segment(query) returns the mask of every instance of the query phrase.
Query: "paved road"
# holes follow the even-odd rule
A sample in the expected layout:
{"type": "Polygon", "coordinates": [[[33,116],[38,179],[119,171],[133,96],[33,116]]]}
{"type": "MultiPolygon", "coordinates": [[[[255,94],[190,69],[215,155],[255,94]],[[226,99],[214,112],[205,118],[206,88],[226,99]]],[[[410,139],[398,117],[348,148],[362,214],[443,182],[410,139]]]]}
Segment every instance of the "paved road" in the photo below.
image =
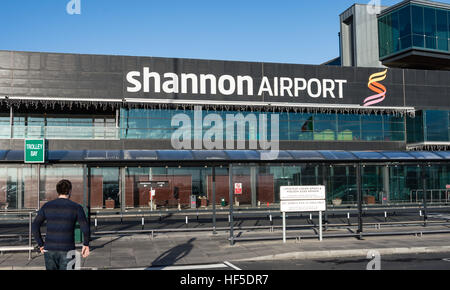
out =
{"type": "MultiPolygon", "coordinates": [[[[368,263],[372,261],[365,257],[354,257],[352,258],[318,259],[312,260],[293,260],[271,261],[243,262],[232,262],[235,266],[243,270],[366,270],[368,263]]],[[[420,254],[398,255],[380,256],[380,266],[381,270],[450,270],[450,253],[438,253],[436,254],[420,254]]]]}

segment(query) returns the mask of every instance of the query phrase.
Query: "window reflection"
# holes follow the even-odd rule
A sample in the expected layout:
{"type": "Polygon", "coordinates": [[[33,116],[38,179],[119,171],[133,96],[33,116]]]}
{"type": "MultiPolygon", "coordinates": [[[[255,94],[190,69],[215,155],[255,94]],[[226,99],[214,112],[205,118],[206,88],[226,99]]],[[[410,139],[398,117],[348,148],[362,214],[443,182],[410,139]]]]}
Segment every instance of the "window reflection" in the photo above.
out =
{"type": "Polygon", "coordinates": [[[449,44],[450,38],[450,11],[438,8],[421,6],[422,5],[407,5],[380,18],[378,23],[379,29],[379,47],[380,57],[384,57],[412,47],[449,52],[450,50],[449,44]]]}
{"type": "MultiPolygon", "coordinates": [[[[279,122],[279,138],[283,141],[353,141],[357,140],[372,141],[405,141],[405,118],[386,115],[368,115],[346,114],[315,114],[288,112],[278,112],[279,122]]],[[[192,116],[193,110],[185,110],[181,111],[173,110],[145,109],[121,109],[121,138],[130,139],[170,139],[173,132],[181,127],[171,125],[171,117],[179,112],[192,116]]],[[[249,114],[255,114],[258,120],[260,114],[268,114],[263,112],[209,111],[207,112],[221,115],[225,123],[227,114],[235,114],[242,113],[245,117],[249,114]]],[[[245,140],[259,138],[258,128],[250,128],[246,124],[245,140]]],[[[225,131],[231,129],[224,126],[223,138],[227,137],[225,131]]],[[[203,127],[203,134],[208,131],[210,127],[203,127]]],[[[193,118],[191,118],[191,130],[194,130],[193,118]]],[[[268,131],[271,131],[271,123],[268,121],[268,131]]],[[[236,129],[234,139],[238,138],[236,129]]],[[[271,117],[269,113],[267,118],[269,121],[271,117]]]]}

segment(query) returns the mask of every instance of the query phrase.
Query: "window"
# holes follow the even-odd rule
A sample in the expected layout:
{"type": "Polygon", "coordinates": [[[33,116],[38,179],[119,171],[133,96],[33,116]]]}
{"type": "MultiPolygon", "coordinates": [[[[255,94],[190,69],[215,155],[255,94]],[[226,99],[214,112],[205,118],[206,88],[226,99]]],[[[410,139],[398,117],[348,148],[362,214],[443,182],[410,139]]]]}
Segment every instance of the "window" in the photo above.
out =
{"type": "Polygon", "coordinates": [[[0,138],[9,138],[10,136],[10,118],[8,114],[0,114],[0,138]]]}
{"type": "Polygon", "coordinates": [[[380,18],[378,22],[379,32],[380,58],[411,47],[426,49],[437,50],[448,52],[450,51],[450,12],[447,10],[417,5],[407,5],[380,18]]]}
{"type": "Polygon", "coordinates": [[[420,47],[425,47],[424,37],[425,33],[424,26],[424,16],[423,7],[421,7],[413,5],[412,8],[412,16],[413,38],[413,46],[420,47]]]}
{"type": "Polygon", "coordinates": [[[436,10],[432,8],[424,8],[424,16],[425,38],[425,46],[426,48],[435,49],[437,48],[436,37],[437,30],[436,27],[436,10]]]}
{"type": "Polygon", "coordinates": [[[436,12],[437,26],[437,49],[439,50],[448,51],[448,41],[449,37],[448,32],[448,16],[446,11],[442,10],[437,10],[436,12]]]}
{"type": "MultiPolygon", "coordinates": [[[[223,127],[223,136],[225,140],[227,131],[226,123],[226,115],[241,113],[245,116],[255,114],[257,121],[257,127],[245,125],[245,140],[259,140],[260,136],[259,118],[262,113],[267,115],[268,136],[271,140],[271,123],[272,115],[277,114],[279,119],[279,138],[283,141],[355,141],[359,140],[370,141],[405,141],[405,119],[401,117],[374,115],[342,114],[313,114],[289,112],[276,113],[256,112],[218,111],[203,111],[202,118],[209,114],[217,114],[221,116],[224,122],[223,127]]],[[[170,140],[173,132],[186,125],[171,126],[172,117],[176,114],[181,113],[191,116],[191,131],[187,134],[193,134],[194,124],[192,110],[179,111],[175,110],[157,110],[151,109],[145,110],[127,109],[122,109],[121,116],[121,138],[130,139],[151,139],[170,140]],[[138,117],[140,118],[131,118],[131,116],[138,117]]],[[[203,135],[212,127],[204,125],[203,130],[203,135]]],[[[234,138],[237,139],[236,124],[234,138]]]]}
{"type": "Polygon", "coordinates": [[[411,6],[407,6],[399,10],[399,18],[400,40],[400,50],[405,49],[411,47],[412,43],[412,37],[411,32],[412,34],[411,21],[411,6]]]}
{"type": "Polygon", "coordinates": [[[425,119],[426,125],[426,141],[446,142],[450,141],[449,136],[449,111],[426,111],[426,115],[425,119]]]}
{"type": "Polygon", "coordinates": [[[114,116],[91,115],[91,116],[71,114],[58,115],[58,114],[42,115],[22,113],[16,113],[13,119],[13,138],[35,138],[58,139],[113,139],[117,138],[116,120],[114,116]]]}

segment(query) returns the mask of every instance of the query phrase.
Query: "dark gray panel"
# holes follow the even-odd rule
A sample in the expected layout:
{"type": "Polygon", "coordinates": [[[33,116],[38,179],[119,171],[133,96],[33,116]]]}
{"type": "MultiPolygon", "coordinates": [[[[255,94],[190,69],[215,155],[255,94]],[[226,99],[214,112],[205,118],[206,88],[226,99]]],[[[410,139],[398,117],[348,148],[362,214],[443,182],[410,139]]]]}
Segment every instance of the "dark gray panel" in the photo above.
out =
{"type": "MultiPolygon", "coordinates": [[[[367,86],[370,75],[384,70],[379,68],[361,68],[269,63],[223,61],[125,56],[91,55],[0,51],[0,78],[3,79],[0,85],[0,94],[12,94],[30,96],[55,96],[93,98],[153,98],[198,100],[253,101],[285,102],[294,103],[347,104],[362,105],[365,98],[375,94],[367,86]],[[150,70],[160,73],[162,78],[165,72],[207,74],[214,74],[217,78],[225,74],[231,75],[235,78],[239,75],[248,75],[253,78],[254,96],[224,95],[183,94],[147,93],[126,93],[126,73],[132,70],[143,71],[143,66],[149,66],[150,70]],[[274,77],[333,79],[344,79],[348,81],[344,86],[344,98],[311,98],[302,90],[299,97],[257,96],[263,75],[268,77],[271,82],[274,77]]],[[[450,93],[450,71],[430,71],[389,69],[385,80],[381,82],[387,89],[386,100],[375,106],[413,106],[419,108],[448,108],[450,93]],[[403,71],[405,76],[403,85],[403,71]]]]}

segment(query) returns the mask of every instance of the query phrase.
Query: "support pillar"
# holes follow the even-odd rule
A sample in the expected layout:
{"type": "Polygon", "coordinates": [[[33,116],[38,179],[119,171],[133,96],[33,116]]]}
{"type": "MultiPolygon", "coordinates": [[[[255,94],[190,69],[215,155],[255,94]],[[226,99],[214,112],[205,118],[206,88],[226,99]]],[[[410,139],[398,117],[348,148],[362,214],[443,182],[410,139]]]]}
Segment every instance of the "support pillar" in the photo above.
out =
{"type": "Polygon", "coordinates": [[[257,185],[256,187],[257,181],[257,167],[255,166],[251,166],[250,168],[250,172],[251,190],[251,203],[252,207],[256,207],[257,205],[257,185]]]}
{"type": "Polygon", "coordinates": [[[358,239],[362,239],[363,226],[362,213],[362,175],[361,164],[357,164],[356,172],[357,190],[358,211],[358,228],[357,232],[359,236],[358,239]]]}
{"type": "Polygon", "coordinates": [[[230,209],[229,207],[230,223],[230,245],[233,246],[234,244],[234,240],[233,223],[233,205],[234,201],[233,196],[233,188],[234,190],[233,181],[233,167],[231,163],[229,166],[229,203],[230,209]]]}
{"type": "Polygon", "coordinates": [[[216,181],[215,166],[213,166],[212,169],[212,199],[213,217],[213,234],[217,234],[216,229],[216,181]]]}

